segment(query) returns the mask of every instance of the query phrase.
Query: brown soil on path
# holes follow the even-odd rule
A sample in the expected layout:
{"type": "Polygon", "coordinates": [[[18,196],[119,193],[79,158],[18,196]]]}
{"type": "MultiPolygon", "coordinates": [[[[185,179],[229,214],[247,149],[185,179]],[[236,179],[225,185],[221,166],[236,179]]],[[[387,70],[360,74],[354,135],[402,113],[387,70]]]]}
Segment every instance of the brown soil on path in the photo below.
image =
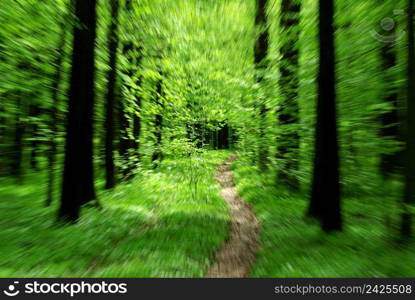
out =
{"type": "Polygon", "coordinates": [[[219,170],[216,175],[216,180],[222,185],[221,195],[229,206],[231,215],[230,236],[223,246],[217,251],[214,263],[208,270],[205,277],[210,278],[241,278],[249,275],[250,268],[255,260],[255,253],[259,246],[258,239],[259,229],[260,225],[248,204],[244,202],[238,194],[233,179],[232,172],[229,166],[237,159],[235,154],[226,162],[219,166],[219,170]]]}

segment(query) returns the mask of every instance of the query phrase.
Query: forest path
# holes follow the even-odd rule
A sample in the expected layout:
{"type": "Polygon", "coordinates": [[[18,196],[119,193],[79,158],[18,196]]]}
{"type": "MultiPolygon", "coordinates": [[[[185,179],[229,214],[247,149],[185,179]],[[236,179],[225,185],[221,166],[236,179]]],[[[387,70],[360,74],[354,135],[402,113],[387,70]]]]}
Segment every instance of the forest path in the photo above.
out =
{"type": "Polygon", "coordinates": [[[229,206],[231,215],[230,236],[218,251],[214,262],[207,272],[205,277],[210,278],[241,278],[249,275],[250,268],[254,262],[255,258],[255,253],[259,246],[258,241],[259,230],[260,224],[252,211],[251,207],[238,195],[230,166],[236,159],[236,155],[233,155],[231,158],[220,166],[215,178],[221,185],[221,195],[229,206]]]}

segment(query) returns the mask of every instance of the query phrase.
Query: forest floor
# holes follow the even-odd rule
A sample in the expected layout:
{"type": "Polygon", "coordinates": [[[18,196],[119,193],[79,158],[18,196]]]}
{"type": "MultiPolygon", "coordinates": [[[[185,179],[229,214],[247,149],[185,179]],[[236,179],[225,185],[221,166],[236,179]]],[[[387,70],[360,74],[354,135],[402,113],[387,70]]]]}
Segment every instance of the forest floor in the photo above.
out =
{"type": "Polygon", "coordinates": [[[59,226],[56,222],[57,198],[52,207],[44,208],[45,188],[40,182],[46,182],[45,174],[34,174],[26,177],[24,185],[18,186],[6,178],[0,180],[0,277],[203,277],[213,261],[217,250],[227,238],[230,221],[229,209],[220,195],[221,187],[214,177],[217,167],[230,156],[230,152],[216,151],[203,154],[199,156],[165,161],[156,171],[150,170],[143,171],[127,184],[121,184],[111,192],[102,190],[103,182],[97,184],[98,195],[103,208],[99,210],[88,207],[82,208],[82,216],[78,224],[70,226],[59,226]]]}
{"type": "Polygon", "coordinates": [[[321,231],[319,225],[305,217],[309,197],[307,192],[293,193],[275,184],[275,176],[272,172],[262,173],[248,161],[240,158],[232,166],[235,181],[238,188],[238,194],[254,208],[254,212],[261,223],[260,242],[261,248],[257,251],[256,262],[251,271],[250,277],[408,277],[412,277],[415,273],[415,241],[408,241],[404,243],[399,239],[399,214],[397,210],[399,199],[399,188],[396,195],[388,194],[389,188],[380,184],[378,190],[372,194],[357,190],[351,191],[343,196],[344,232],[327,235],[321,231]]]}
{"type": "Polygon", "coordinates": [[[51,208],[44,207],[46,174],[40,173],[26,176],[24,185],[16,185],[8,178],[0,178],[0,277],[213,277],[217,276],[282,277],[412,277],[415,271],[415,260],[414,243],[402,244],[396,241],[393,231],[385,229],[385,202],[381,195],[348,196],[343,199],[345,226],[344,232],[330,235],[322,233],[318,225],[303,217],[307,204],[306,193],[292,194],[275,185],[274,176],[258,172],[257,168],[241,157],[236,161],[228,160],[231,154],[227,151],[210,151],[193,157],[166,159],[157,170],[143,170],[129,183],[121,184],[111,192],[103,190],[103,181],[97,184],[98,195],[103,208],[83,207],[80,223],[69,227],[56,224],[57,198],[51,208]],[[226,257],[238,256],[242,249],[247,250],[236,264],[226,257]],[[258,221],[261,225],[257,243],[258,221]],[[241,202],[242,197],[250,206],[241,202]],[[255,252],[255,263],[251,266],[255,252]],[[239,267],[230,270],[231,265],[239,267]]]}
{"type": "Polygon", "coordinates": [[[231,222],[230,231],[230,237],[217,253],[214,264],[208,270],[206,277],[211,278],[240,278],[248,276],[251,268],[255,260],[255,253],[259,246],[258,241],[259,227],[259,223],[252,211],[251,207],[243,201],[237,192],[234,182],[230,166],[236,159],[236,155],[232,155],[232,157],[224,163],[219,166],[219,170],[216,175],[216,180],[222,185],[221,194],[225,201],[230,207],[231,222]]]}

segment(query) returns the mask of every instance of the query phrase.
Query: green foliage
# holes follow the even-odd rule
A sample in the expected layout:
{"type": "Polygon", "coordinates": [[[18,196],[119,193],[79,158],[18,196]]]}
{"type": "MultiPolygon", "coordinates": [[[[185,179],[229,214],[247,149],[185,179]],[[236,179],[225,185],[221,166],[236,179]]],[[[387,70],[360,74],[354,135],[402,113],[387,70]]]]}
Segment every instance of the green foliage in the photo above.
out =
{"type": "Polygon", "coordinates": [[[396,234],[399,220],[397,219],[399,210],[398,204],[395,200],[399,193],[399,185],[389,185],[370,195],[349,197],[344,199],[343,215],[346,221],[344,233],[338,233],[331,235],[324,234],[313,221],[306,218],[304,213],[307,206],[307,196],[303,194],[294,194],[281,187],[276,187],[271,176],[266,177],[258,175],[257,171],[246,159],[235,162],[233,168],[239,193],[250,204],[254,207],[254,211],[261,222],[261,248],[257,254],[257,261],[251,273],[251,277],[371,277],[412,277],[414,272],[414,266],[407,263],[414,260],[413,243],[402,244],[393,238],[396,234]]]}
{"type": "MultiPolygon", "coordinates": [[[[380,162],[383,155],[402,154],[404,129],[407,40],[401,33],[405,31],[405,1],[358,1],[336,0],[335,32],[336,44],[336,83],[342,190],[347,233],[326,237],[303,219],[311,179],[316,115],[318,52],[318,1],[301,1],[300,24],[294,29],[301,35],[295,47],[299,49],[298,96],[289,100],[299,105],[299,123],[292,126],[278,126],[277,112],[285,105],[280,86],[281,49],[291,35],[281,33],[281,0],[268,0],[269,45],[266,68],[254,68],[254,47],[259,30],[255,25],[255,0],[133,0],[131,10],[121,1],[117,58],[115,164],[120,182],[130,170],[137,178],[110,192],[99,191],[99,200],[104,208],[100,211],[85,207],[79,225],[59,228],[54,222],[57,203],[47,209],[43,207],[46,164],[52,139],[57,141],[57,178],[61,179],[73,34],[73,26],[83,26],[74,19],[70,0],[0,0],[0,177],[0,222],[1,253],[5,253],[4,263],[0,262],[0,276],[154,276],[158,277],[201,276],[216,249],[224,240],[229,219],[225,205],[218,195],[218,186],[212,179],[216,164],[225,159],[227,153],[207,151],[218,147],[219,134],[225,125],[229,127],[230,139],[241,160],[236,167],[239,191],[254,207],[263,223],[262,248],[252,276],[409,276],[414,269],[406,262],[414,259],[409,250],[390,242],[396,233],[397,219],[403,211],[413,212],[413,205],[398,205],[403,182],[400,166],[387,182],[381,175],[380,162]],[[292,194],[279,187],[275,176],[285,163],[276,155],[280,136],[295,132],[300,136],[299,168],[294,172],[301,184],[301,194],[292,194]],[[394,66],[386,70],[382,59],[381,22],[387,16],[396,21],[396,40],[390,45],[397,54],[394,66]],[[395,110],[398,116],[398,136],[382,136],[382,117],[395,110]],[[10,177],[20,154],[21,172],[27,175],[27,182],[17,187],[10,177]],[[267,154],[268,172],[258,171],[258,153],[262,151],[267,154]],[[34,155],[41,170],[34,175],[28,163],[34,155]],[[164,160],[155,171],[153,156],[160,151],[164,160]],[[397,92],[397,107],[384,99],[397,92]],[[125,154],[120,149],[124,141],[130,144],[125,154]],[[57,112],[56,127],[52,126],[54,108],[57,112]],[[57,83],[55,76],[58,70],[62,76],[57,83]],[[258,113],[259,106],[265,108],[265,114],[258,113]],[[138,117],[141,131],[136,132],[138,117]],[[254,79],[264,77],[260,84],[254,79]],[[55,90],[59,98],[52,99],[55,90]]],[[[95,53],[94,162],[97,184],[101,189],[105,147],[105,96],[107,92],[108,52],[108,26],[111,17],[109,1],[97,1],[98,20],[95,53]]]]}
{"type": "Polygon", "coordinates": [[[0,179],[0,230],[2,261],[0,265],[0,277],[31,277],[35,276],[58,277],[201,277],[213,258],[215,251],[227,236],[227,225],[229,221],[228,209],[219,195],[219,184],[214,181],[212,174],[219,163],[226,159],[229,154],[225,152],[212,152],[192,158],[185,158],[165,161],[157,172],[147,171],[128,184],[121,185],[113,191],[99,193],[103,209],[84,208],[84,215],[78,224],[71,226],[62,226],[55,223],[55,206],[48,208],[43,207],[43,190],[39,184],[39,175],[31,176],[25,186],[18,188],[7,179],[0,179]]]}

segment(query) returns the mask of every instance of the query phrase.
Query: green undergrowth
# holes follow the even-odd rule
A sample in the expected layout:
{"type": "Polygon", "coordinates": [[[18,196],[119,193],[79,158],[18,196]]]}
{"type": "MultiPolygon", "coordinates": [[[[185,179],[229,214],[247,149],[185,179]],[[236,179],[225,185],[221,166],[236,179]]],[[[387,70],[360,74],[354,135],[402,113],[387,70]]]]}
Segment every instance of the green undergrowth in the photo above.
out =
{"type": "Polygon", "coordinates": [[[86,207],[82,209],[82,216],[78,224],[69,226],[58,225],[55,221],[57,203],[49,208],[44,208],[45,174],[34,174],[27,177],[24,186],[15,185],[8,179],[1,179],[0,187],[0,277],[201,277],[213,258],[216,250],[226,238],[229,220],[228,208],[219,194],[220,187],[213,178],[216,166],[229,156],[229,152],[213,151],[193,157],[177,159],[166,159],[157,171],[142,170],[129,184],[122,184],[110,192],[99,189],[99,198],[103,209],[86,207]]]}
{"type": "Polygon", "coordinates": [[[261,224],[261,248],[257,254],[257,260],[251,272],[251,277],[413,277],[415,273],[415,254],[413,241],[405,244],[397,240],[398,234],[396,228],[399,218],[394,205],[400,198],[395,188],[388,192],[387,188],[380,186],[379,191],[359,197],[347,197],[343,198],[344,232],[327,235],[320,230],[318,224],[304,217],[308,198],[306,193],[293,194],[275,186],[274,176],[270,175],[259,174],[258,170],[242,159],[234,163],[233,168],[238,190],[244,200],[251,204],[261,224]]]}

